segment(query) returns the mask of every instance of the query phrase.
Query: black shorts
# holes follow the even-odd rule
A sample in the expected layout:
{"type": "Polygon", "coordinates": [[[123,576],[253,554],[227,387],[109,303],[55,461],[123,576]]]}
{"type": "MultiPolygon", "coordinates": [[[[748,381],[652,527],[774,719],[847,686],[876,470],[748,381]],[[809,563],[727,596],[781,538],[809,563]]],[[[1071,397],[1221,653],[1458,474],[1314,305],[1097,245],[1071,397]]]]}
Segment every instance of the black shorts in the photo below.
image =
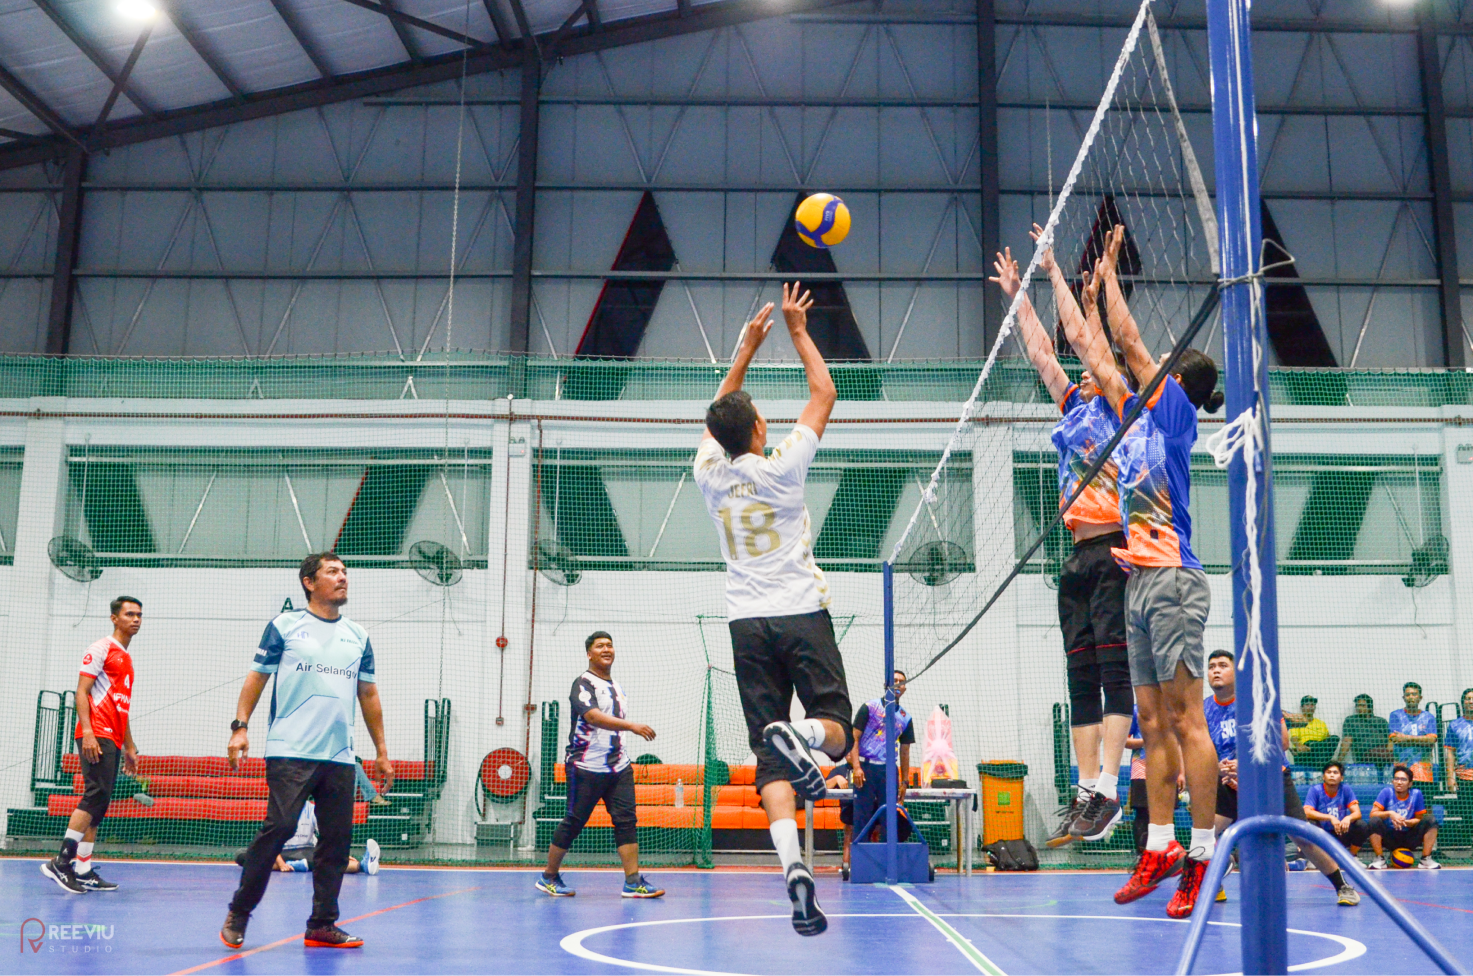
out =
{"type": "Polygon", "coordinates": [[[1413,850],[1420,848],[1424,836],[1434,821],[1429,811],[1421,817],[1415,825],[1406,829],[1396,829],[1388,818],[1379,818],[1373,821],[1369,832],[1382,837],[1383,849],[1388,850],[1406,849],[1413,850]]]}
{"type": "Polygon", "coordinates": [[[1125,610],[1128,575],[1115,560],[1110,551],[1112,547],[1125,548],[1125,536],[1118,532],[1095,537],[1076,544],[1073,551],[1063,565],[1059,579],[1058,598],[1059,618],[1069,670],[1098,663],[1127,660],[1125,610]]]}
{"type": "Polygon", "coordinates": [[[92,764],[81,750],[79,741],[79,750],[84,789],[83,796],[76,808],[89,814],[94,827],[103,819],[110,804],[115,785],[121,758],[121,751],[111,739],[98,738],[101,754],[98,762],[92,764]]]}
{"type": "Polygon", "coordinates": [[[790,719],[792,698],[795,690],[808,718],[828,719],[838,723],[846,732],[845,753],[852,744],[852,711],[843,664],[827,609],[813,613],[761,618],[746,618],[729,621],[735,672],[749,734],[749,743],[757,759],[755,786],[758,792],[769,782],[790,780],[791,774],[786,763],[768,748],[761,732],[769,723],[790,719]]]}
{"type": "Polygon", "coordinates": [[[613,825],[616,845],[621,846],[637,842],[637,815],[635,781],[632,765],[617,772],[596,772],[583,769],[568,761],[565,765],[567,786],[567,813],[555,830],[551,843],[568,851],[591,816],[597,804],[602,801],[613,825]]]}
{"type": "MultiPolygon", "coordinates": [[[[1283,776],[1284,815],[1300,821],[1306,821],[1303,801],[1294,785],[1291,773],[1285,769],[1283,776]]],[[[1235,822],[1238,817],[1238,789],[1229,786],[1224,781],[1218,783],[1216,814],[1235,822]]]]}

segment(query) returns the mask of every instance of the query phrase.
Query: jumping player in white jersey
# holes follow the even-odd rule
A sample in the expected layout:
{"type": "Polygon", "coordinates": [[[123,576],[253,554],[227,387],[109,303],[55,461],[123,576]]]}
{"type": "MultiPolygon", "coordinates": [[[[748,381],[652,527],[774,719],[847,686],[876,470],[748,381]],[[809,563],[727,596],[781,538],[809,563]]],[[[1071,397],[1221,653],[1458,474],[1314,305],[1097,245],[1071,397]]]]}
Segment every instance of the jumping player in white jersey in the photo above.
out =
{"type": "Polygon", "coordinates": [[[835,386],[806,326],[811,297],[796,284],[784,285],[782,312],[807,377],[811,396],[791,434],[766,456],[767,424],[742,388],[745,371],[772,326],[770,302],[746,326],[734,361],[706,415],[706,431],[694,464],[694,476],[716,526],[727,568],[726,594],[736,676],[757,767],[755,784],[768,818],[771,835],[784,869],[794,928],[801,935],[819,935],[828,925],[817,901],[813,876],[802,861],[796,822],[797,799],[822,799],[827,788],[812,748],[836,759],[850,751],[852,714],[845,675],[829,612],[829,588],[813,557],[811,524],[804,499],[805,477],[837,397],[835,386]],[[795,690],[807,716],[799,722],[788,721],[795,690]]]}

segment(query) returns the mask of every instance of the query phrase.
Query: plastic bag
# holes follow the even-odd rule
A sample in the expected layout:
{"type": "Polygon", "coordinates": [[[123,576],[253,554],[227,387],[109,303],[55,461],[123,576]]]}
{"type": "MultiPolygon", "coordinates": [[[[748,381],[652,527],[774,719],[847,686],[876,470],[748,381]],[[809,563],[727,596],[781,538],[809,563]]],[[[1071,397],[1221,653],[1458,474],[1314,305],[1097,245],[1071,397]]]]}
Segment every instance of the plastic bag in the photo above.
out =
{"type": "Polygon", "coordinates": [[[929,785],[934,779],[960,780],[959,764],[952,743],[950,717],[937,705],[926,722],[924,744],[923,742],[921,781],[923,785],[929,785]]]}

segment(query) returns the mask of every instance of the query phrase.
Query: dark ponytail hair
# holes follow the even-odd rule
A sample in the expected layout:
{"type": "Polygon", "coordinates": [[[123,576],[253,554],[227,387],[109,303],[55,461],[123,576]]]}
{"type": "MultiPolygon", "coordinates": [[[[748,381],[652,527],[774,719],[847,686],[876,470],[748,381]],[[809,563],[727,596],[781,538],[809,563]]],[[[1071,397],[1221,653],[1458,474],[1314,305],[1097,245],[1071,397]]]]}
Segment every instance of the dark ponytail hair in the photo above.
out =
{"type": "Polygon", "coordinates": [[[1212,358],[1194,348],[1188,348],[1177,362],[1177,370],[1182,388],[1193,405],[1214,414],[1221,408],[1225,399],[1223,393],[1217,390],[1218,370],[1212,358]]]}

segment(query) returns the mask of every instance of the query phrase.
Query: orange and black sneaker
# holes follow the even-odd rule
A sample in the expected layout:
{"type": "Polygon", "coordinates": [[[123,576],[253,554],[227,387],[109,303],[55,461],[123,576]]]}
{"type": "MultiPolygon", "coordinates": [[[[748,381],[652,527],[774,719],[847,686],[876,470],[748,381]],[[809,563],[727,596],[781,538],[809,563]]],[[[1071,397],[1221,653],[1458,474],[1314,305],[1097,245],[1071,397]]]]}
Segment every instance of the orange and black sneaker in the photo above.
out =
{"type": "Polygon", "coordinates": [[[223,944],[232,949],[239,949],[243,944],[249,919],[249,913],[239,913],[232,910],[228,913],[219,935],[223,944]]]}
{"type": "Polygon", "coordinates": [[[362,947],[365,943],[361,938],[355,937],[341,930],[335,924],[311,929],[304,934],[304,944],[309,947],[352,948],[362,947]]]}
{"type": "Polygon", "coordinates": [[[1173,839],[1165,851],[1159,852],[1146,851],[1140,856],[1130,878],[1122,888],[1114,894],[1116,904],[1125,904],[1139,899],[1153,892],[1161,882],[1175,875],[1181,870],[1187,852],[1173,839]]]}
{"type": "Polygon", "coordinates": [[[1166,911],[1171,918],[1182,919],[1191,916],[1196,904],[1209,862],[1188,857],[1185,860],[1180,877],[1177,890],[1169,901],[1166,911]]]}

